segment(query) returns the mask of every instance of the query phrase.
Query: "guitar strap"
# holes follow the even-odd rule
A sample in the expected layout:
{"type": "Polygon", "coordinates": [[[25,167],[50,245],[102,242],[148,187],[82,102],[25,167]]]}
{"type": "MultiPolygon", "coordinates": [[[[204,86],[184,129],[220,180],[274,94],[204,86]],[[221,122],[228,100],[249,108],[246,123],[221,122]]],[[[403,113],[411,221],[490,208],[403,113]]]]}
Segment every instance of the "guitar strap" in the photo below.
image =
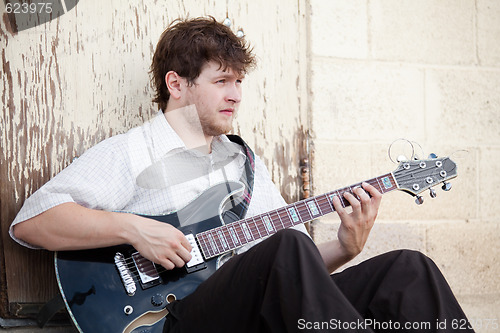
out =
{"type": "MultiPolygon", "coordinates": [[[[252,195],[253,190],[255,166],[255,155],[248,145],[246,144],[242,138],[236,135],[227,135],[228,139],[232,142],[239,144],[241,146],[246,157],[245,162],[245,170],[240,180],[245,186],[244,192],[242,196],[242,200],[240,202],[224,213],[225,214],[224,218],[226,222],[233,222],[244,218],[248,209],[252,195]]],[[[65,308],[65,304],[59,292],[55,297],[44,305],[39,312],[36,320],[39,327],[43,328],[50,319],[58,312],[65,308]]]]}
{"type": "Polygon", "coordinates": [[[254,178],[255,170],[255,156],[253,152],[250,148],[244,141],[242,138],[236,135],[227,135],[229,140],[242,146],[243,151],[246,157],[245,164],[245,170],[240,180],[245,186],[244,193],[243,193],[241,202],[234,206],[226,212],[224,217],[226,222],[226,217],[230,219],[232,223],[233,222],[244,218],[248,209],[251,199],[253,191],[254,178]]]}

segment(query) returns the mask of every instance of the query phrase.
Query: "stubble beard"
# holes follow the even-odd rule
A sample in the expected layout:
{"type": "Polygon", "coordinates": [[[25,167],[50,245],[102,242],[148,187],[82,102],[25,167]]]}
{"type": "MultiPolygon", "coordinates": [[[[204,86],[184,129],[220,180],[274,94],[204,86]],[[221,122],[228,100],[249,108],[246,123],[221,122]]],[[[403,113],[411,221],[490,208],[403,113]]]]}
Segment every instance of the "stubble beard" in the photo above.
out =
{"type": "Polygon", "coordinates": [[[236,115],[236,109],[232,115],[229,123],[217,122],[216,117],[208,118],[210,117],[200,117],[200,121],[201,125],[203,131],[206,136],[217,136],[231,132],[233,128],[233,122],[236,115]]]}

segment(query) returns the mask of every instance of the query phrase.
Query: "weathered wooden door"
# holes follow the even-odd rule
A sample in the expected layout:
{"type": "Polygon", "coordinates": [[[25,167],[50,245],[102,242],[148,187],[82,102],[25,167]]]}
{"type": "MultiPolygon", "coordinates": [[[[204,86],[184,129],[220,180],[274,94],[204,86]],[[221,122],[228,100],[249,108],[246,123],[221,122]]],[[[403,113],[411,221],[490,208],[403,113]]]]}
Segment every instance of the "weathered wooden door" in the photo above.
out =
{"type": "Polygon", "coordinates": [[[220,20],[229,17],[235,30],[242,29],[253,46],[259,60],[258,68],[246,79],[244,100],[235,129],[263,157],[274,179],[288,200],[299,199],[299,166],[305,135],[305,78],[300,75],[305,65],[303,48],[305,12],[300,1],[261,0],[227,1],[192,0],[176,1],[119,0],[45,1],[54,7],[63,5],[63,11],[43,22],[35,21],[36,15],[27,20],[12,11],[13,5],[26,2],[19,0],[4,0],[0,5],[3,18],[0,23],[1,91],[0,148],[1,261],[1,299],[0,314],[2,318],[33,317],[42,305],[58,292],[54,274],[52,252],[27,249],[12,241],[7,229],[26,198],[88,148],[105,138],[141,124],[155,113],[157,107],[151,103],[152,93],[148,72],[153,51],[160,34],[172,20],[178,17],[211,15],[220,20]],[[16,22],[30,25],[16,28],[16,22]]]}

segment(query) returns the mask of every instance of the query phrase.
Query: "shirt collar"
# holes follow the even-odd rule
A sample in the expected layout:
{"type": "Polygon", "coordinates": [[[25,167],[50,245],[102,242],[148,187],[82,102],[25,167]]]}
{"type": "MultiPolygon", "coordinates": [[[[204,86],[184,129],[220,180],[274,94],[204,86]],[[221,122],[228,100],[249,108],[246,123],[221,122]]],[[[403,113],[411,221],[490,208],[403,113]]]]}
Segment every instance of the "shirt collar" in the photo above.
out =
{"type": "MultiPolygon", "coordinates": [[[[151,130],[151,135],[155,158],[156,160],[160,159],[170,153],[174,153],[178,150],[188,150],[185,144],[168,122],[162,110],[160,110],[152,121],[150,126],[151,130]]],[[[231,142],[226,135],[221,135],[213,138],[211,147],[212,149],[212,156],[214,162],[226,160],[229,157],[235,156],[237,154],[245,155],[238,143],[231,142]]]]}

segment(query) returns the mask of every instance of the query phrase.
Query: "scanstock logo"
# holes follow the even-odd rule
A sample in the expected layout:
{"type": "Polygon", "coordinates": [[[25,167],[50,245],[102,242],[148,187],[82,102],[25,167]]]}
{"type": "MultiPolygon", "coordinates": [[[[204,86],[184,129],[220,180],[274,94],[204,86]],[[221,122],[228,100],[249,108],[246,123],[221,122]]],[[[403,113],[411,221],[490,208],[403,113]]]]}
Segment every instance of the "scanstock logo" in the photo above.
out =
{"type": "Polygon", "coordinates": [[[78,4],[79,0],[2,0],[5,6],[3,12],[3,20],[10,32],[15,33],[41,25],[63,15],[72,9],[78,4]]]}

